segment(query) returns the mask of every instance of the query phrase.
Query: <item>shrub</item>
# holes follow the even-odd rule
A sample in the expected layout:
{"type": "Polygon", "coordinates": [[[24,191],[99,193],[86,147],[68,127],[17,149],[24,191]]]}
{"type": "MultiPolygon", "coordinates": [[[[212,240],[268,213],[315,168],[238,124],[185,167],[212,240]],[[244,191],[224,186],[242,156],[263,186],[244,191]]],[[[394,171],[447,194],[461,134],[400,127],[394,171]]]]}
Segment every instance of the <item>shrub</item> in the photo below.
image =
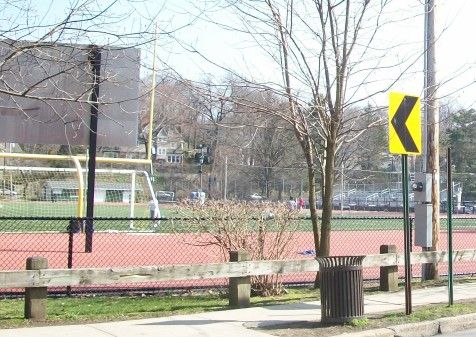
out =
{"type": "MultiPolygon", "coordinates": [[[[189,244],[204,246],[214,245],[218,247],[222,255],[224,261],[228,260],[230,251],[243,250],[248,252],[252,260],[281,260],[290,255],[289,244],[293,239],[299,222],[297,218],[298,210],[289,210],[286,204],[265,202],[251,203],[228,201],[217,201],[209,200],[204,205],[194,202],[187,201],[177,205],[174,212],[175,216],[187,226],[190,231],[201,233],[198,240],[189,244]]],[[[280,275],[263,275],[252,277],[252,293],[264,296],[281,294],[284,290],[280,275]]]]}

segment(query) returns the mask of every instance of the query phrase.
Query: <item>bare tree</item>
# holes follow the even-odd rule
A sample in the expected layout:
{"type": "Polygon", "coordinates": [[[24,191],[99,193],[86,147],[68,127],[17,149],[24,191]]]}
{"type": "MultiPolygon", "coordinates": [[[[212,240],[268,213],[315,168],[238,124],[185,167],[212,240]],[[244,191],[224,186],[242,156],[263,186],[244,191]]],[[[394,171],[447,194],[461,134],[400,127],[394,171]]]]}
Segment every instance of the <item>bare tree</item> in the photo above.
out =
{"type": "MultiPolygon", "coordinates": [[[[273,187],[280,176],[284,175],[283,168],[290,167],[295,167],[301,164],[297,158],[295,149],[298,145],[293,137],[293,132],[288,123],[284,122],[279,116],[261,112],[264,108],[268,111],[281,111],[287,107],[286,102],[281,95],[277,95],[273,90],[254,90],[245,82],[241,81],[235,86],[232,98],[235,104],[233,112],[237,118],[236,123],[247,127],[242,130],[240,151],[246,157],[244,161],[249,167],[248,173],[259,188],[259,192],[268,198],[272,198],[273,187]]],[[[278,199],[283,200],[283,190],[279,190],[278,199]]]]}
{"type": "MultiPolygon", "coordinates": [[[[359,59],[353,61],[352,57],[358,48],[357,58],[364,55],[375,34],[376,25],[369,27],[365,17],[372,15],[376,21],[387,1],[382,2],[369,9],[369,1],[346,1],[316,0],[305,2],[264,0],[259,2],[227,2],[240,18],[242,25],[241,31],[251,36],[280,68],[282,75],[282,86],[266,84],[251,84],[256,90],[273,89],[287,100],[286,110],[271,110],[264,106],[256,107],[256,111],[280,117],[290,125],[301,148],[306,161],[309,190],[309,201],[314,235],[315,247],[321,256],[330,255],[330,240],[334,173],[339,151],[343,145],[358,137],[368,125],[363,128],[357,126],[358,117],[354,114],[345,114],[352,100],[348,95],[350,76],[356,69],[359,59]],[[319,227],[318,213],[316,208],[317,190],[316,182],[321,173],[321,190],[323,202],[322,220],[319,227]]],[[[357,86],[361,85],[366,81],[359,78],[357,86]]]]}

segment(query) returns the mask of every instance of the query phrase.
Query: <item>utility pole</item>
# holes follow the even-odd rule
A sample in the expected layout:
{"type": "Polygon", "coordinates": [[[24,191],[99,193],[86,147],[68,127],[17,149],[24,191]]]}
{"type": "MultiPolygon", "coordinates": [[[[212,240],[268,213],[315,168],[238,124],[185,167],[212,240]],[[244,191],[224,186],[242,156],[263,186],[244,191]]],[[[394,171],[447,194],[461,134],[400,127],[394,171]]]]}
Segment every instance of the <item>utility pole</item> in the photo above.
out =
{"type": "MultiPolygon", "coordinates": [[[[437,250],[439,241],[440,223],[440,195],[439,178],[440,174],[439,169],[439,112],[436,94],[435,45],[435,30],[434,26],[435,16],[435,0],[425,0],[425,13],[424,64],[424,137],[426,140],[424,143],[423,172],[431,173],[432,177],[431,186],[432,193],[431,197],[432,211],[432,247],[424,247],[423,250],[437,250]]],[[[427,264],[423,266],[422,279],[438,279],[438,265],[436,264],[427,264]]]]}
{"type": "Polygon", "coordinates": [[[284,195],[285,187],[285,181],[283,177],[282,179],[282,201],[285,201],[286,199],[284,195]]]}
{"type": "Polygon", "coordinates": [[[225,156],[225,160],[224,177],[224,185],[223,198],[226,202],[227,198],[227,193],[228,175],[228,158],[229,157],[225,156]]]}
{"type": "Polygon", "coordinates": [[[341,216],[343,215],[344,205],[344,164],[342,161],[341,166],[341,186],[340,203],[340,210],[341,216]]]}

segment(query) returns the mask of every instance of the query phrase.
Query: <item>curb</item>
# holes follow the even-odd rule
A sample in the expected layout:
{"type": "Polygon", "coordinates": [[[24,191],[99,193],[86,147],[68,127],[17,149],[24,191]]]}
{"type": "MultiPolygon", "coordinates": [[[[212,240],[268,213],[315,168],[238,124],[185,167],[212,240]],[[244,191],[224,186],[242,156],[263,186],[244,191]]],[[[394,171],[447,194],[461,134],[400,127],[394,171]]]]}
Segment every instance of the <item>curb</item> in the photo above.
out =
{"type": "Polygon", "coordinates": [[[471,313],[473,314],[469,314],[453,317],[449,317],[443,318],[439,320],[440,325],[439,329],[440,333],[449,333],[462,330],[476,329],[476,313],[471,313]]]}
{"type": "Polygon", "coordinates": [[[336,337],[392,337],[396,336],[394,331],[389,329],[390,328],[379,328],[381,329],[376,329],[358,332],[352,333],[344,333],[339,335],[333,336],[336,337]]]}
{"type": "Polygon", "coordinates": [[[389,329],[394,331],[394,337],[430,337],[439,334],[439,321],[424,321],[426,322],[412,323],[393,326],[390,326],[389,329]]]}
{"type": "Polygon", "coordinates": [[[434,336],[440,334],[445,334],[463,330],[476,329],[476,313],[443,318],[433,321],[429,321],[391,326],[387,328],[374,329],[352,333],[345,333],[333,336],[336,337],[425,337],[434,336]]]}

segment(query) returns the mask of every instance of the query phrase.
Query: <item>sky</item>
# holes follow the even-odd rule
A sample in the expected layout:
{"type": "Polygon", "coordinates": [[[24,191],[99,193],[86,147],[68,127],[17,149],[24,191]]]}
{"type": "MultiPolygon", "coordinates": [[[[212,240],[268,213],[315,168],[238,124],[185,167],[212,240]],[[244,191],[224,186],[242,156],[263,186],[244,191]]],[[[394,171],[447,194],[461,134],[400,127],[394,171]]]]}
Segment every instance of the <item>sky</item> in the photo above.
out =
{"type": "MultiPolygon", "coordinates": [[[[476,11],[476,0],[436,0],[436,58],[437,80],[440,86],[438,94],[442,101],[468,108],[476,106],[476,44],[471,43],[472,25],[476,11]]],[[[399,0],[393,2],[389,7],[386,18],[388,22],[395,21],[381,29],[373,45],[381,48],[389,48],[386,53],[387,63],[392,64],[402,61],[402,65],[391,70],[380,71],[374,87],[370,86],[362,95],[384,88],[403,72],[407,72],[402,78],[389,88],[390,90],[423,96],[423,67],[424,5],[419,0],[399,0]]],[[[233,68],[238,72],[256,80],[267,79],[274,81],[280,81],[280,74],[277,68],[272,66],[268,57],[247,38],[232,32],[222,30],[211,24],[198,20],[193,27],[185,29],[176,36],[192,45],[209,59],[228,68],[233,68]]],[[[198,55],[183,51],[177,43],[164,44],[159,56],[168,66],[172,66],[185,77],[198,78],[204,73],[212,74],[217,77],[224,73],[220,68],[210,64],[198,55]]],[[[181,13],[191,10],[188,1],[166,2],[166,11],[181,13]]],[[[209,15],[216,20],[227,23],[236,21],[230,13],[217,12],[209,15]]],[[[380,105],[387,101],[387,93],[374,97],[372,103],[380,105]]],[[[186,15],[180,18],[185,20],[186,15]]]]}
{"type": "MultiPolygon", "coordinates": [[[[250,36],[221,28],[207,21],[213,21],[232,26],[239,26],[240,22],[235,13],[218,7],[213,0],[148,0],[140,1],[89,1],[104,9],[108,4],[115,3],[97,23],[114,22],[103,26],[112,34],[93,33],[79,37],[81,43],[131,44],[133,40],[115,38],[114,33],[120,34],[134,31],[147,30],[149,34],[143,34],[134,41],[144,43],[140,47],[144,69],[150,68],[153,56],[153,45],[151,41],[155,24],[159,30],[157,59],[161,60],[158,65],[159,70],[172,69],[185,78],[199,81],[209,75],[220,81],[228,75],[224,69],[231,69],[249,79],[276,83],[281,81],[281,74],[278,67],[269,60],[269,49],[260,48],[250,36]]],[[[372,97],[368,103],[383,105],[387,100],[387,91],[396,91],[423,96],[423,47],[424,9],[423,0],[393,0],[385,14],[386,25],[377,34],[373,45],[384,51],[384,61],[378,60],[379,65],[399,65],[371,72],[372,82],[351,95],[357,100],[377,91],[385,91],[372,97]],[[403,71],[405,75],[391,86],[388,85],[396,80],[403,71]]],[[[436,0],[436,52],[437,80],[440,85],[438,93],[442,101],[468,108],[476,106],[476,44],[472,43],[473,22],[476,11],[476,0],[436,0]]],[[[56,22],[63,17],[65,12],[74,0],[38,0],[31,2],[25,0],[35,9],[28,16],[28,21],[44,24],[56,22]]],[[[13,22],[27,19],[25,15],[15,16],[13,11],[4,10],[0,25],[3,29],[13,22]]],[[[349,84],[351,88],[360,82],[357,75],[357,82],[349,84]]],[[[32,36],[38,36],[40,32],[31,32],[32,36]]],[[[83,22],[82,27],[89,25],[83,22]]]]}

